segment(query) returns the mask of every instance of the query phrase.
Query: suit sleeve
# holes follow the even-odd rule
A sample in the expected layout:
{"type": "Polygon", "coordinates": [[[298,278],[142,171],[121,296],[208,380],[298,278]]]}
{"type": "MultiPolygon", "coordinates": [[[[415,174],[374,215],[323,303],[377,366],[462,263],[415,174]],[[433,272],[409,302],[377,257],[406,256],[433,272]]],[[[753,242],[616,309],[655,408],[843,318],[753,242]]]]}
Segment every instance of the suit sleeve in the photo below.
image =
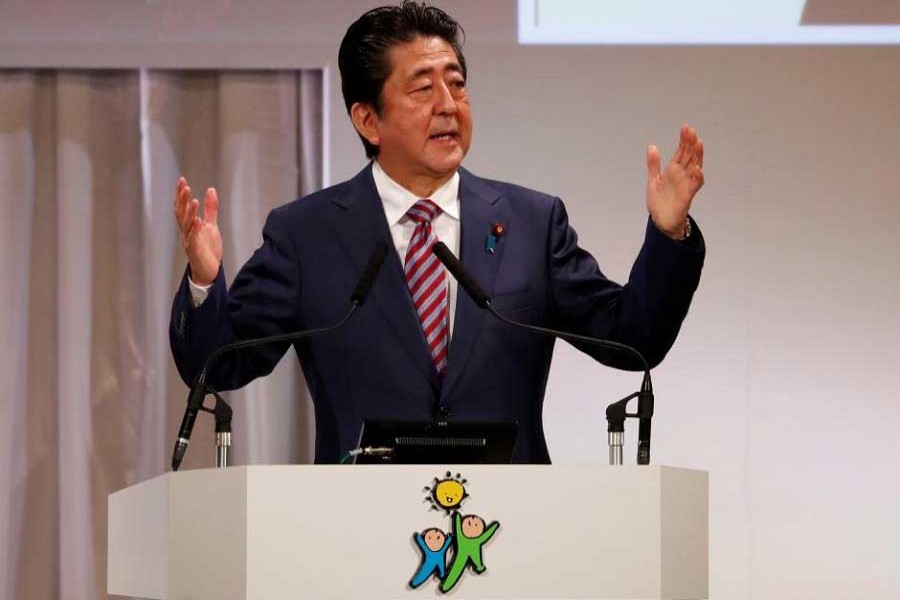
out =
{"type": "MultiPolygon", "coordinates": [[[[230,342],[285,333],[299,329],[300,264],[293,244],[277,209],[270,214],[263,230],[263,242],[237,275],[230,289],[226,289],[224,272],[221,268],[205,301],[199,307],[193,308],[186,271],[174,299],[170,324],[170,343],[177,368],[183,380],[190,385],[201,370],[206,359],[214,350],[230,342]]],[[[217,390],[234,389],[272,371],[289,346],[287,342],[223,355],[208,371],[207,382],[217,390]]]]}
{"type": "MultiPolygon", "coordinates": [[[[666,236],[648,219],[643,245],[633,265],[627,283],[623,286],[606,278],[591,255],[578,246],[576,233],[569,224],[564,204],[556,198],[551,217],[548,254],[551,291],[551,322],[554,327],[633,346],[643,354],[652,368],[660,363],[674,343],[698,284],[705,256],[705,245],[699,227],[692,219],[692,237],[683,242],[675,241],[666,236]]],[[[636,361],[593,346],[577,344],[578,348],[604,363],[617,368],[632,370],[642,369],[636,361]]]]}

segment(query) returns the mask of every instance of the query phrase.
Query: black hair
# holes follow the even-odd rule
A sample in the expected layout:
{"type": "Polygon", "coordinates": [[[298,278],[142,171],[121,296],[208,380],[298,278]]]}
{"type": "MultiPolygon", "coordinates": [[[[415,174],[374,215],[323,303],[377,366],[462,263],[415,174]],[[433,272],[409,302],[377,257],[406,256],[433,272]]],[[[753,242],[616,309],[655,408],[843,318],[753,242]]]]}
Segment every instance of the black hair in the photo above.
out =
{"type": "MultiPolygon", "coordinates": [[[[394,46],[407,43],[421,36],[442,38],[452,47],[460,64],[464,79],[467,73],[465,60],[462,50],[464,31],[456,21],[441,9],[411,0],[404,0],[400,6],[387,6],[374,9],[365,13],[348,28],[340,46],[338,60],[344,101],[349,115],[352,105],[358,102],[372,106],[378,116],[382,116],[381,92],[392,70],[387,52],[394,46]]],[[[368,159],[378,155],[379,149],[360,134],[368,159]]]]}

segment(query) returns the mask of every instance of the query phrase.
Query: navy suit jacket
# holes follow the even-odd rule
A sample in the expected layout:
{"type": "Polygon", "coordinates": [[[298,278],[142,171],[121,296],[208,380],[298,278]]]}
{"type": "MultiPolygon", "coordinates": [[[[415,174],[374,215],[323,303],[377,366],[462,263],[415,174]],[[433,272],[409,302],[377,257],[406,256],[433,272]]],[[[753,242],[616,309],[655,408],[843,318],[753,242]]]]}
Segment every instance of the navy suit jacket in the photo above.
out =
{"type": "MultiPolygon", "coordinates": [[[[452,420],[518,421],[520,429],[513,462],[549,463],[542,423],[542,410],[554,339],[512,328],[479,309],[461,288],[457,296],[455,320],[443,382],[435,370],[405,280],[399,255],[391,251],[366,302],[340,331],[295,343],[316,411],[316,462],[335,462],[356,445],[363,419],[430,420],[441,405],[452,420]]],[[[605,278],[592,256],[579,247],[560,199],[507,183],[486,180],[460,169],[461,261],[492,297],[497,310],[517,320],[622,342],[639,348],[655,366],[672,346],[699,280],[705,249],[696,224],[688,243],[672,241],[648,222],[644,244],[624,287],[605,278]],[[507,229],[493,254],[485,251],[485,238],[498,221],[507,229]]],[[[354,178],[271,211],[264,228],[262,245],[242,268],[227,291],[222,269],[204,304],[193,309],[186,275],[174,299],[170,332],[172,350],[182,378],[190,385],[209,353],[231,341],[324,326],[335,322],[348,310],[351,293],[377,240],[394,246],[369,165],[354,178]]],[[[228,355],[209,371],[207,382],[218,390],[234,389],[270,372],[288,348],[286,344],[228,355]]],[[[602,354],[597,348],[581,348],[599,360],[625,369],[638,366],[602,354]]]]}

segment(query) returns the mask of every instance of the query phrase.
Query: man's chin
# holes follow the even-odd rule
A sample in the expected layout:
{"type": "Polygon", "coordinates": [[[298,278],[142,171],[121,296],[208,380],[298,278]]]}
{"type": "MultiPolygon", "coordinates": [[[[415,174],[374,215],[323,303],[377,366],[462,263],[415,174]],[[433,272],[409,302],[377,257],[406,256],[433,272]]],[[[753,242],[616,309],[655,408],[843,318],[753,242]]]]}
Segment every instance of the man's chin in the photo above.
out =
{"type": "Polygon", "coordinates": [[[457,148],[454,152],[438,157],[431,161],[429,165],[432,171],[439,175],[450,175],[456,171],[460,166],[465,155],[461,148],[457,148]]]}

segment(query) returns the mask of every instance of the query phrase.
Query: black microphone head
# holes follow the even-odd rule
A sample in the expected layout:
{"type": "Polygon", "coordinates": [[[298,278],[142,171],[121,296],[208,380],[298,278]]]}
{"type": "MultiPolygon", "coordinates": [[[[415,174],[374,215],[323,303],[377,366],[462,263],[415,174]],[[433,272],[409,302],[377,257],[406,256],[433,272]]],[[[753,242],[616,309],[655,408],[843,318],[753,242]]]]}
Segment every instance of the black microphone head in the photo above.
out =
{"type": "Polygon", "coordinates": [[[432,251],[473,300],[478,307],[483,309],[489,307],[491,303],[491,298],[465,269],[461,263],[457,258],[443,242],[438,242],[432,247],[432,251]]]}
{"type": "Polygon", "coordinates": [[[175,442],[171,464],[172,471],[177,471],[179,468],[185,456],[188,447],[188,443],[181,439],[180,439],[175,442]]]}
{"type": "Polygon", "coordinates": [[[376,243],[365,267],[360,277],[357,285],[351,297],[351,302],[357,305],[363,305],[388,253],[389,245],[383,240],[376,243]]]}
{"type": "Polygon", "coordinates": [[[206,363],[190,389],[187,404],[188,410],[194,411],[196,413],[200,409],[203,404],[208,391],[205,381],[207,373],[207,366],[206,363]]]}

